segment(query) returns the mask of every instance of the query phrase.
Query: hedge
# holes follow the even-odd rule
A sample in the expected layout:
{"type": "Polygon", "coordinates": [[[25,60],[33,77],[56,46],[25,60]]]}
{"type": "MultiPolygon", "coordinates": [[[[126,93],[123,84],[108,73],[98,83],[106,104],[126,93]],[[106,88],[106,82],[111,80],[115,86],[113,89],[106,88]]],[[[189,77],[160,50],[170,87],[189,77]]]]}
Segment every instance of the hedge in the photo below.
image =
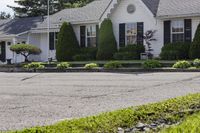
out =
{"type": "Polygon", "coordinates": [[[64,61],[68,61],[72,60],[72,57],[79,52],[79,44],[78,42],[72,26],[70,23],[64,22],[61,27],[60,31],[58,35],[58,43],[56,45],[56,56],[57,60],[61,62],[64,61]]]}
{"type": "Polygon", "coordinates": [[[195,36],[192,43],[191,48],[190,46],[190,51],[189,55],[191,59],[200,58],[200,24],[199,24],[196,31],[195,36]]]}
{"type": "Polygon", "coordinates": [[[173,43],[167,44],[162,47],[161,53],[160,55],[161,59],[166,60],[178,60],[185,59],[189,59],[189,53],[190,45],[192,44],[188,43],[185,43],[180,42],[176,43],[173,43]]]}
{"type": "Polygon", "coordinates": [[[80,133],[87,132],[91,133],[104,132],[110,132],[117,133],[118,126],[119,127],[124,128],[136,126],[135,125],[140,122],[147,123],[152,123],[152,122],[160,119],[169,121],[173,122],[177,122],[189,115],[186,113],[181,113],[181,116],[179,112],[183,112],[192,109],[200,107],[200,94],[191,94],[186,96],[172,99],[157,103],[140,106],[136,107],[132,107],[124,109],[106,113],[102,113],[102,114],[96,116],[92,116],[84,118],[78,119],[68,120],[57,123],[53,125],[33,128],[21,130],[22,131],[14,131],[11,133],[48,133],[52,132],[67,133],[80,133]]]}
{"type": "Polygon", "coordinates": [[[113,58],[113,55],[116,51],[117,53],[117,45],[113,31],[113,27],[112,23],[110,19],[106,19],[102,22],[99,32],[99,39],[98,46],[97,59],[100,60],[108,60],[113,58]]]}

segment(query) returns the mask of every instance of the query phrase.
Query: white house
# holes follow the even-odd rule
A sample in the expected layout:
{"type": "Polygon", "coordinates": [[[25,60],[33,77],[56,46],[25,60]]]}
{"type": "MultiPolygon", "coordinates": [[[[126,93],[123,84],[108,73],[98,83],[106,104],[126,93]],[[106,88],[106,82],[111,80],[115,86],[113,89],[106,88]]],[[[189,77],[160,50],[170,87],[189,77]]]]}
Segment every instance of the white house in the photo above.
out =
{"type": "Polygon", "coordinates": [[[180,41],[187,42],[191,42],[194,36],[197,27],[200,22],[200,0],[96,0],[81,8],[67,9],[61,11],[55,14],[50,16],[50,39],[48,42],[47,21],[46,17],[37,17],[6,20],[0,20],[0,61],[6,61],[6,59],[12,59],[13,62],[19,62],[23,61],[23,57],[15,54],[9,50],[9,47],[14,44],[21,43],[26,43],[33,44],[39,47],[43,52],[39,55],[30,57],[31,60],[38,61],[46,61],[50,58],[56,59],[55,54],[55,45],[57,40],[56,36],[63,22],[69,22],[72,24],[78,40],[81,47],[96,47],[97,43],[97,33],[102,21],[106,18],[110,18],[113,23],[113,28],[118,47],[123,47],[129,44],[137,44],[135,43],[145,44],[144,40],[140,37],[148,30],[157,30],[155,37],[158,40],[153,43],[153,53],[155,57],[160,55],[162,46],[167,43],[180,41]]]}

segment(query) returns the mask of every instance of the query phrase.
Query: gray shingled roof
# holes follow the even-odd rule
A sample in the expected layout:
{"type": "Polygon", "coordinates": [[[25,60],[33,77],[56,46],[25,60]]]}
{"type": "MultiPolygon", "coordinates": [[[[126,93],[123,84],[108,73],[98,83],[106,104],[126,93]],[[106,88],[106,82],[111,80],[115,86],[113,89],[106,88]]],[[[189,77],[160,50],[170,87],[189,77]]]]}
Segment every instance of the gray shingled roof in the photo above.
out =
{"type": "Polygon", "coordinates": [[[195,16],[200,16],[200,0],[160,0],[159,6],[157,14],[157,17],[178,17],[195,16]]]}
{"type": "MultiPolygon", "coordinates": [[[[61,22],[67,22],[76,23],[83,22],[96,21],[98,22],[104,12],[111,2],[113,0],[96,0],[83,7],[79,8],[77,8],[65,9],[51,16],[50,19],[51,27],[57,27],[53,24],[63,23],[61,22]]],[[[43,28],[46,27],[47,23],[47,19],[43,24],[39,25],[39,28],[43,28]]]]}
{"type": "Polygon", "coordinates": [[[160,0],[142,0],[143,2],[156,17],[158,7],[160,0]]]}
{"type": "Polygon", "coordinates": [[[11,35],[15,35],[28,31],[32,28],[38,27],[37,26],[38,24],[42,22],[43,22],[43,18],[41,17],[31,17],[27,18],[18,18],[14,19],[0,20],[0,36],[11,35]]]}

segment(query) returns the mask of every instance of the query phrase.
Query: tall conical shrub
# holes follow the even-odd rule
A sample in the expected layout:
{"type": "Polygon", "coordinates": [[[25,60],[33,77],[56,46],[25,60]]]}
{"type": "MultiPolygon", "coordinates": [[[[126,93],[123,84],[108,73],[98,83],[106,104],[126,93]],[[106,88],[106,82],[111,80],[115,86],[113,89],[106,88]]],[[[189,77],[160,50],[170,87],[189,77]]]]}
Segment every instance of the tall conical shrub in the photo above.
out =
{"type": "Polygon", "coordinates": [[[195,36],[193,40],[192,45],[191,44],[189,55],[191,59],[200,58],[200,24],[199,24],[196,31],[195,36]]]}
{"type": "Polygon", "coordinates": [[[78,42],[72,26],[70,23],[64,22],[61,27],[60,31],[58,35],[58,41],[56,45],[56,57],[58,61],[67,61],[72,60],[72,57],[76,54],[78,53],[79,48],[79,44],[78,42]]]}
{"type": "Polygon", "coordinates": [[[113,58],[113,54],[117,51],[117,44],[114,36],[112,23],[110,19],[106,19],[102,22],[99,32],[99,39],[98,46],[97,59],[100,60],[108,60],[113,58]]]}

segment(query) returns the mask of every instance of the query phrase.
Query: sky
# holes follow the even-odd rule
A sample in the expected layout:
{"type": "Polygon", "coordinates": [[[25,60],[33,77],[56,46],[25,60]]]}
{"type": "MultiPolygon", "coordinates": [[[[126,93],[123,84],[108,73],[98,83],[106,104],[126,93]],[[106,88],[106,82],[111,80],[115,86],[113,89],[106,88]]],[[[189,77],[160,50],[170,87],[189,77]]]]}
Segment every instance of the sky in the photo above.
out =
{"type": "Polygon", "coordinates": [[[3,11],[8,12],[6,13],[11,13],[13,16],[13,12],[12,9],[8,8],[7,5],[16,6],[16,3],[15,5],[14,0],[0,0],[0,12],[3,11]]]}

